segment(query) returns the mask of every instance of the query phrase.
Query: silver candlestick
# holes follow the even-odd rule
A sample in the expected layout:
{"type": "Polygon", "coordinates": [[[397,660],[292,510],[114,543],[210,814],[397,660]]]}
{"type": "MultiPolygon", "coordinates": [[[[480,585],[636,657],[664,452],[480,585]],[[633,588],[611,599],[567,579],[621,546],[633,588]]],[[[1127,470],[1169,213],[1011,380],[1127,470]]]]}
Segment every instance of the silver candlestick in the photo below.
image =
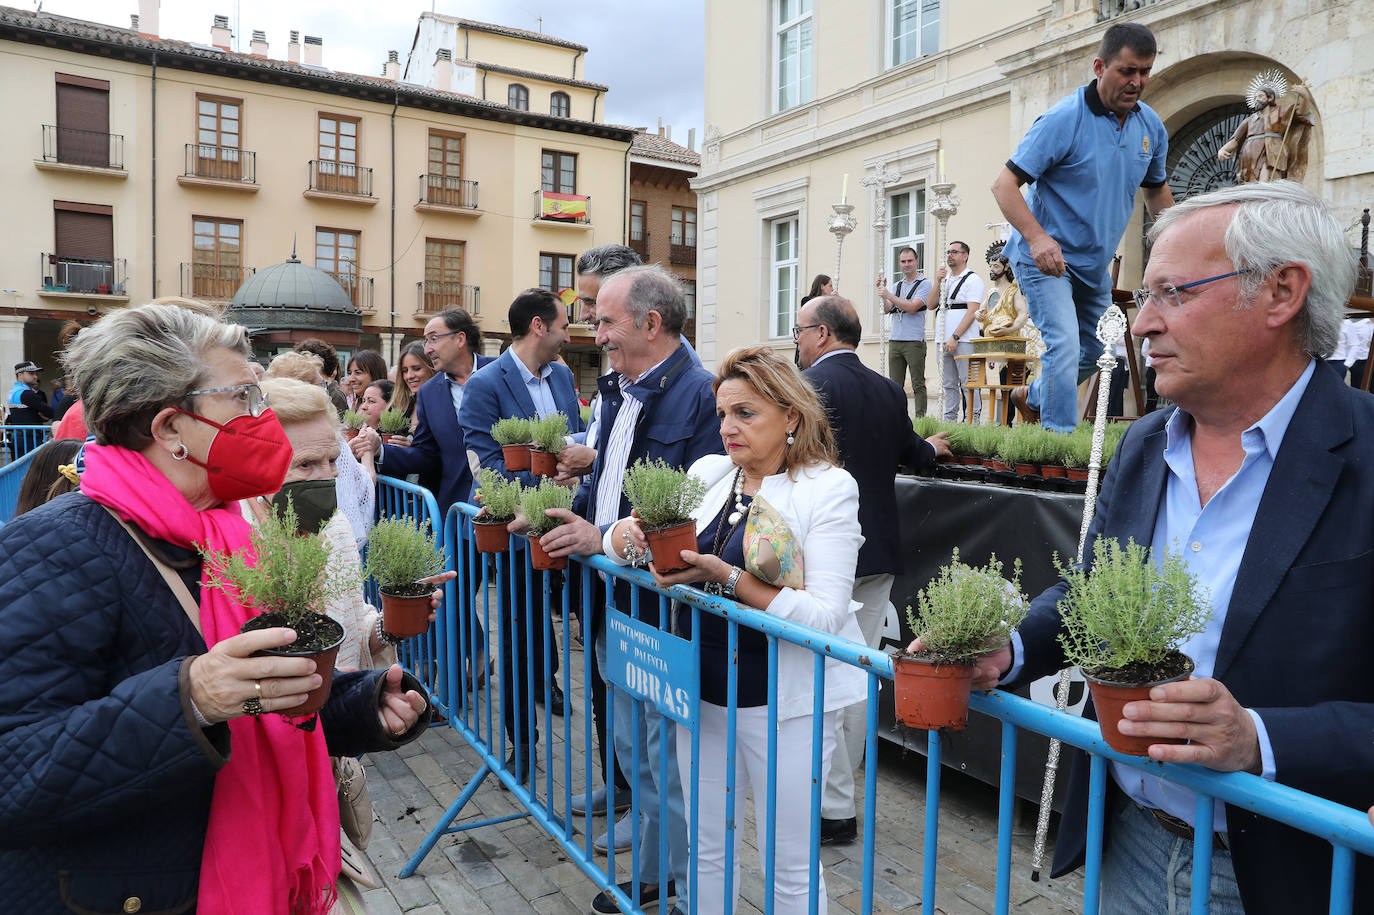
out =
{"type": "MultiPolygon", "coordinates": [[[[1104,346],[1096,362],[1099,370],[1099,378],[1088,479],[1086,487],[1076,562],[1082,564],[1088,531],[1094,516],[1107,418],[1111,371],[1116,367],[1116,345],[1123,338],[1128,326],[1126,315],[1112,303],[1097,322],[1096,337],[1104,346]]],[[[1043,861],[1050,814],[1061,746],[1060,741],[1052,739],[1049,743],[1045,774],[1032,858],[1032,880],[1037,881],[1043,861]]],[[[1067,708],[1071,679],[1071,670],[1067,668],[1061,671],[1056,693],[1056,706],[1061,712],[1067,708]]]]}
{"type": "MultiPolygon", "coordinates": [[[[947,221],[957,213],[961,200],[953,194],[955,183],[942,181],[929,185],[933,196],[928,205],[928,212],[937,219],[938,233],[934,250],[941,251],[946,243],[947,221]]],[[[945,338],[944,329],[946,317],[945,284],[941,281],[939,293],[940,298],[933,329],[934,333],[936,361],[936,378],[935,391],[943,413],[943,346],[945,338]]]]}
{"type": "MultiPolygon", "coordinates": [[[[901,180],[900,173],[889,169],[883,159],[878,159],[872,173],[860,179],[861,185],[871,189],[874,197],[873,211],[874,219],[872,224],[876,258],[881,275],[885,278],[888,272],[887,249],[889,244],[888,233],[889,222],[887,217],[886,188],[901,180]]],[[[884,372],[888,369],[888,352],[889,321],[886,317],[888,310],[879,294],[878,303],[880,338],[880,366],[884,372]]]]}
{"type": "Polygon", "coordinates": [[[836,293],[840,293],[840,279],[842,248],[845,238],[856,228],[856,220],[852,213],[854,206],[843,201],[832,205],[833,214],[827,219],[827,230],[835,236],[836,242],[836,257],[835,266],[832,277],[832,283],[836,293]]]}

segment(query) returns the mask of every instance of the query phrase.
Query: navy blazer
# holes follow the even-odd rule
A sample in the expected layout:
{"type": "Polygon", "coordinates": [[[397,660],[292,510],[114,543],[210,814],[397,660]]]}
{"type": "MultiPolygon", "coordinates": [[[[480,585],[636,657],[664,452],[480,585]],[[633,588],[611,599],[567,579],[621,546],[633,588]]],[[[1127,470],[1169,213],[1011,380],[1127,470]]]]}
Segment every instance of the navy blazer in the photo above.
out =
{"type": "MultiPolygon", "coordinates": [[[[464,433],[454,409],[447,375],[439,373],[424,383],[417,393],[416,403],[419,416],[411,447],[382,445],[384,458],[377,471],[386,476],[402,478],[411,473],[421,473],[423,482],[434,491],[441,515],[439,525],[453,502],[468,500],[473,487],[472,475],[467,460],[464,433]]],[[[479,368],[496,361],[496,357],[475,354],[472,380],[479,368]]]]}
{"type": "Polygon", "coordinates": [[[905,392],[894,382],[865,366],[853,350],[840,350],[813,365],[803,373],[825,403],[835,437],[841,464],[855,479],[859,488],[859,521],[865,539],[859,553],[855,577],[883,574],[900,574],[903,566],[894,479],[899,465],[920,468],[936,463],[936,449],[917,435],[909,417],[905,392]]]}
{"type": "MultiPolygon", "coordinates": [[[[523,486],[536,486],[540,480],[527,471],[511,472],[506,470],[502,450],[490,433],[491,426],[501,419],[513,417],[537,418],[538,414],[526,386],[524,377],[512,349],[508,349],[488,366],[472,375],[465,387],[459,418],[466,441],[467,449],[475,453],[482,467],[495,469],[507,476],[518,479],[523,486]]],[[[569,433],[583,431],[579,402],[571,370],[562,364],[554,363],[548,380],[557,408],[567,416],[569,433]]]]}
{"type": "MultiPolygon", "coordinates": [[[[1255,710],[1264,722],[1273,749],[1278,782],[1364,810],[1374,801],[1374,602],[1374,459],[1374,398],[1345,384],[1319,364],[1285,434],[1256,514],[1224,622],[1214,674],[1244,707],[1255,710]]],[[[1329,894],[1331,846],[1305,834],[1228,804],[1226,817],[1236,876],[1247,913],[1324,912],[1329,894]]],[[[1099,535],[1150,543],[1168,472],[1163,457],[1167,410],[1137,420],[1123,439],[1107,472],[1087,542],[1099,535]]],[[[1021,632],[1027,658],[1017,684],[1057,671],[1064,658],[1055,637],[1060,627],[1056,605],[1066,586],[1062,581],[1035,600],[1021,632]]],[[[1088,769],[1085,755],[1077,752],[1055,855],[1054,877],[1082,864],[1085,840],[1088,769]]],[[[1374,911],[1374,860],[1357,855],[1355,911],[1374,911]]]]}

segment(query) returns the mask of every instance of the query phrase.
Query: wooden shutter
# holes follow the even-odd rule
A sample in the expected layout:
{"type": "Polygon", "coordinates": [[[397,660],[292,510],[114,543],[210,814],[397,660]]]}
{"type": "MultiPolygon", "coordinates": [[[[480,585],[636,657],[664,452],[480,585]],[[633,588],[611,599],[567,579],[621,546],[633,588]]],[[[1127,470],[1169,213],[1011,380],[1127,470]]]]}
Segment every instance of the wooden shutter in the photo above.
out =
{"type": "Polygon", "coordinates": [[[84,204],[54,203],[55,227],[55,253],[63,258],[109,262],[113,262],[113,240],[112,207],[84,204]]]}
{"type": "Polygon", "coordinates": [[[71,163],[104,167],[109,165],[109,92],[107,83],[101,86],[99,81],[57,74],[56,87],[57,143],[58,161],[71,163]]]}

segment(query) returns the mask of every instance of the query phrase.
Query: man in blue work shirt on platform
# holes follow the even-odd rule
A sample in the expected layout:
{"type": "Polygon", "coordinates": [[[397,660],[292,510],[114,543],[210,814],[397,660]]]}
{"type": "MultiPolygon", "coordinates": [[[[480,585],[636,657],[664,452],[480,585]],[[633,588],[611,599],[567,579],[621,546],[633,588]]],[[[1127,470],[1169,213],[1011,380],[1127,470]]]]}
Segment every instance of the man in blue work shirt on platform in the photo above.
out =
{"type": "Polygon", "coordinates": [[[1139,23],[1119,23],[1107,29],[1092,68],[1097,78],[1038,117],[992,185],[993,196],[1014,230],[1004,252],[1012,263],[1033,320],[1045,343],[1041,375],[1029,386],[1014,390],[1011,397],[1022,417],[1061,432],[1071,431],[1077,423],[1077,386],[1094,372],[1101,345],[1095,339],[1096,325],[1112,299],[1108,266],[1133,210],[1137,188],[1143,188],[1147,207],[1155,215],[1174,203],[1166,179],[1167,132],[1157,113],[1138,101],[1148,81],[1157,50],[1151,30],[1139,23]],[[1024,199],[1019,187],[1033,185],[1024,199]]]}

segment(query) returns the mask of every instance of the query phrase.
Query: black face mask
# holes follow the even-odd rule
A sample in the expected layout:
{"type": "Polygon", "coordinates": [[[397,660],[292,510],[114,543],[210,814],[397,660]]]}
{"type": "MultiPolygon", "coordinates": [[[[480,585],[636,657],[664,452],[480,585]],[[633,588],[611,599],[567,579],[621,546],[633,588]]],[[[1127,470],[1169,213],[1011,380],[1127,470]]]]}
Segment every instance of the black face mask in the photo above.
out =
{"type": "Polygon", "coordinates": [[[279,517],[284,515],[289,504],[297,514],[298,534],[318,534],[337,510],[336,480],[330,479],[297,481],[285,483],[273,498],[273,505],[279,517]]]}

